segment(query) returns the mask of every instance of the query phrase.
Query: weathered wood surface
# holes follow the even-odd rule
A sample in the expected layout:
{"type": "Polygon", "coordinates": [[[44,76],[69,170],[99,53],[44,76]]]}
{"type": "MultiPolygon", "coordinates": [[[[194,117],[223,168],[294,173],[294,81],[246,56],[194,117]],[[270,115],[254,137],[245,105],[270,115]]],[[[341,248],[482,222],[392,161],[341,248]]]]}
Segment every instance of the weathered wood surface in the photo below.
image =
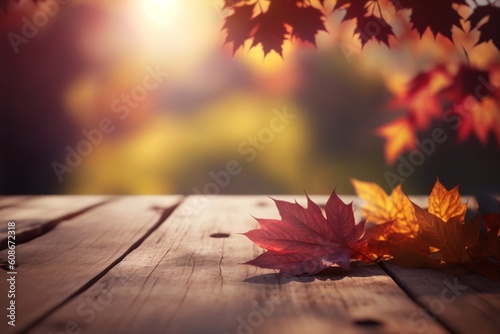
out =
{"type": "MultiPolygon", "coordinates": [[[[123,198],[95,208],[71,219],[64,221],[51,231],[29,242],[16,247],[17,272],[16,289],[17,320],[15,328],[8,326],[4,320],[0,324],[0,333],[7,333],[23,330],[57,307],[89,285],[130,251],[162,221],[170,208],[180,201],[180,196],[136,196],[138,197],[123,198]]],[[[6,310],[7,296],[0,296],[0,309],[6,310]]],[[[4,278],[0,282],[0,291],[7,291],[7,282],[4,278]]],[[[0,258],[7,259],[7,249],[0,253],[0,258]]]]}
{"type": "MultiPolygon", "coordinates": [[[[264,217],[279,217],[271,201],[262,196],[240,197],[211,197],[205,205],[201,197],[190,197],[138,248],[131,253],[89,289],[75,298],[46,319],[34,329],[33,333],[61,332],[66,327],[79,329],[88,333],[251,333],[363,333],[369,328],[372,332],[384,333],[405,330],[415,333],[408,321],[419,309],[379,266],[367,266],[354,269],[348,274],[341,270],[334,270],[326,276],[278,279],[272,270],[265,270],[240,264],[260,254],[261,250],[239,233],[256,227],[256,223],[249,214],[264,217]],[[226,234],[230,237],[213,238],[226,234]]],[[[438,324],[429,320],[428,329],[434,333],[447,332],[438,324]]]]}
{"type": "MultiPolygon", "coordinates": [[[[70,218],[107,201],[112,199],[108,196],[42,196],[34,198],[14,197],[15,201],[9,202],[7,197],[3,200],[11,204],[4,207],[0,212],[0,222],[12,221],[16,221],[16,243],[19,244],[43,234],[54,227],[63,220],[70,218]]],[[[0,227],[0,250],[6,249],[7,244],[7,225],[3,223],[0,227]]]]}
{"type": "MultiPolygon", "coordinates": [[[[500,284],[472,274],[457,277],[444,272],[429,270],[405,270],[393,265],[355,266],[349,273],[335,267],[314,277],[278,278],[273,271],[242,265],[263,251],[240,234],[258,225],[250,215],[258,217],[279,217],[274,204],[267,196],[222,196],[210,197],[190,196],[184,199],[176,196],[137,197],[124,197],[99,205],[61,222],[53,230],[17,247],[17,328],[6,327],[6,320],[0,323],[0,333],[26,332],[33,333],[331,333],[497,333],[500,322],[500,284]],[[181,205],[172,210],[172,206],[181,201],[181,205]]],[[[0,310],[6,308],[6,280],[0,279],[0,310]]],[[[357,220],[361,219],[360,200],[353,197],[342,197],[345,202],[353,201],[357,220]]],[[[304,196],[271,196],[288,200],[296,199],[305,205],[304,196]]],[[[425,207],[427,201],[425,197],[411,197],[414,202],[425,207]]],[[[310,196],[320,204],[326,202],[327,196],[310,196]]],[[[11,207],[23,208],[35,198],[11,207]]],[[[475,206],[474,199],[469,199],[469,206],[475,206]]],[[[6,258],[6,251],[1,251],[0,258],[6,258]]]]}
{"type": "Polygon", "coordinates": [[[476,275],[472,275],[477,284],[465,275],[456,276],[442,271],[429,269],[405,269],[390,263],[384,263],[383,266],[387,271],[404,290],[422,306],[421,311],[410,319],[412,323],[423,332],[427,330],[427,319],[436,317],[449,329],[455,333],[497,333],[500,326],[500,284],[476,275]]]}
{"type": "Polygon", "coordinates": [[[27,201],[31,199],[35,198],[35,196],[0,196],[0,210],[1,210],[5,208],[15,206],[19,204],[27,201]]]}

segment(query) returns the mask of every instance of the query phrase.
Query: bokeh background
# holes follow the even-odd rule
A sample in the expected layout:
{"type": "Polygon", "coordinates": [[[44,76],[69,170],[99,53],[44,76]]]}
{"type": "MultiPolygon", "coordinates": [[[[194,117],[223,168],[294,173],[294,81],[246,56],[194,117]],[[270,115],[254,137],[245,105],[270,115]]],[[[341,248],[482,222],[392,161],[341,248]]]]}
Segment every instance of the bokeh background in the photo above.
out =
{"type": "MultiPolygon", "coordinates": [[[[420,41],[415,34],[405,34],[403,24],[391,49],[372,40],[362,51],[351,24],[341,22],[343,12],[328,15],[327,31],[317,35],[317,49],[298,43],[285,42],[283,58],[273,52],[264,58],[261,48],[248,45],[233,56],[231,45],[224,45],[223,17],[228,14],[220,0],[73,0],[59,7],[57,13],[15,52],[7,36],[11,31],[19,35],[27,17],[30,21],[41,6],[23,0],[17,5],[10,5],[7,12],[0,11],[0,190],[2,194],[102,193],[121,194],[174,193],[190,194],[212,182],[210,174],[225,170],[228,161],[237,160],[242,170],[219,192],[231,194],[276,193],[330,193],[335,186],[340,193],[353,194],[350,178],[376,182],[389,190],[384,173],[397,171],[398,164],[388,164],[384,157],[384,140],[374,130],[406,111],[389,111],[388,103],[414,75],[440,63],[469,61],[478,66],[499,58],[499,53],[490,42],[473,47],[477,35],[455,31],[456,44],[426,33],[420,41]],[[110,118],[114,127],[75,167],[58,177],[54,170],[54,162],[65,164],[68,146],[74,149],[86,138],[82,132],[97,128],[104,118],[110,118]],[[122,119],[112,110],[113,102],[142,83],[148,68],[158,68],[170,74],[122,119]],[[241,151],[242,145],[250,145],[249,136],[255,136],[268,126],[278,110],[294,115],[293,119],[267,143],[255,148],[255,158],[250,161],[241,151]]],[[[445,124],[435,124],[447,132],[450,139],[444,143],[405,179],[404,188],[407,193],[428,194],[437,176],[448,187],[460,184],[461,193],[500,192],[500,150],[492,133],[486,146],[474,138],[456,144],[455,133],[445,124]]],[[[428,138],[431,133],[420,133],[420,139],[428,138]]]]}

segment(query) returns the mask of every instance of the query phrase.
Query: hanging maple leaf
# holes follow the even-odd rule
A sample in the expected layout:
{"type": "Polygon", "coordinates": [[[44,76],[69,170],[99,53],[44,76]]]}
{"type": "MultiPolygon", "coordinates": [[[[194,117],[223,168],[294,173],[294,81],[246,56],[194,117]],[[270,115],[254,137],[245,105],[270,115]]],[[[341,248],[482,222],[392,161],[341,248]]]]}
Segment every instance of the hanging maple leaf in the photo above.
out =
{"type": "Polygon", "coordinates": [[[417,139],[414,130],[414,126],[410,118],[400,118],[377,129],[376,132],[379,136],[386,138],[385,153],[386,161],[390,164],[394,163],[398,157],[404,152],[408,150],[413,150],[416,146],[416,141],[417,139]]]}
{"type": "Polygon", "coordinates": [[[480,69],[470,65],[462,65],[453,71],[441,65],[437,65],[434,69],[418,74],[409,82],[407,90],[393,99],[389,106],[392,109],[408,108],[407,118],[400,118],[378,129],[377,133],[387,139],[385,150],[387,163],[393,163],[400,154],[414,148],[413,142],[416,138],[416,132],[420,130],[427,130],[434,119],[442,119],[450,123],[451,127],[457,131],[457,140],[460,142],[466,140],[473,133],[485,146],[488,141],[488,134],[493,132],[500,146],[500,97],[498,84],[491,79],[494,73],[498,73],[498,69],[493,65],[486,69],[480,69]],[[453,105],[448,109],[443,108],[451,103],[453,105]]]}
{"type": "Polygon", "coordinates": [[[320,10],[310,5],[306,5],[305,1],[271,0],[266,11],[255,2],[250,4],[242,3],[230,4],[226,2],[225,6],[233,9],[233,13],[226,18],[223,27],[227,32],[226,43],[233,42],[233,53],[245,44],[245,40],[252,40],[251,47],[261,45],[265,56],[273,50],[282,56],[282,46],[285,41],[289,40],[293,37],[312,44],[316,46],[315,37],[319,31],[326,31],[324,24],[325,16],[320,10]]]}
{"type": "Polygon", "coordinates": [[[346,13],[342,21],[346,21],[359,18],[365,16],[367,13],[367,5],[369,0],[360,0],[356,1],[348,0],[338,0],[334,6],[333,10],[345,9],[346,13]]]}
{"type": "Polygon", "coordinates": [[[352,204],[345,205],[334,191],[328,200],[325,207],[326,218],[319,207],[307,197],[307,209],[296,203],[290,203],[278,200],[274,200],[282,220],[268,219],[257,219],[261,228],[252,230],[244,234],[255,243],[268,251],[247,263],[255,266],[280,270],[280,275],[296,275],[304,273],[312,275],[333,265],[338,265],[345,269],[349,269],[350,258],[356,253],[355,248],[365,244],[370,237],[364,232],[365,220],[355,225],[352,204]]]}
{"type": "Polygon", "coordinates": [[[451,111],[450,115],[458,117],[460,121],[457,131],[459,142],[466,140],[473,132],[484,145],[487,144],[489,132],[494,133],[500,146],[500,114],[498,88],[494,86],[491,80],[491,71],[478,69],[469,65],[462,65],[453,77],[451,85],[443,89],[438,95],[442,100],[454,102],[454,107],[451,111]]]}
{"type": "Polygon", "coordinates": [[[382,18],[372,15],[367,16],[359,17],[356,24],[355,33],[359,34],[362,46],[365,46],[367,42],[373,38],[389,46],[389,36],[395,36],[393,32],[392,27],[382,18]]]}
{"type": "Polygon", "coordinates": [[[492,40],[493,44],[500,50],[500,30],[498,26],[498,22],[500,22],[500,7],[491,4],[484,6],[477,6],[467,20],[471,22],[471,29],[475,29],[477,28],[480,33],[480,37],[477,43],[478,44],[492,40]],[[479,26],[480,23],[487,18],[486,22],[479,26]]]}
{"type": "Polygon", "coordinates": [[[453,4],[464,5],[468,4],[463,0],[396,0],[398,1],[393,1],[398,9],[411,9],[410,21],[419,34],[422,36],[427,29],[430,29],[434,35],[440,34],[452,41],[452,27],[455,26],[462,29],[460,21],[461,17],[453,7],[453,4]]]}
{"type": "Polygon", "coordinates": [[[253,40],[252,47],[261,44],[265,55],[266,55],[272,50],[276,51],[280,55],[282,55],[282,45],[286,38],[287,33],[283,12],[281,12],[277,5],[272,5],[279,2],[272,2],[267,12],[262,12],[250,21],[256,26],[256,30],[253,36],[253,40]]]}
{"type": "Polygon", "coordinates": [[[291,6],[290,12],[286,21],[292,28],[291,36],[306,42],[308,42],[315,46],[316,46],[316,36],[319,31],[327,31],[324,24],[324,14],[319,10],[311,6],[291,6]]]}
{"type": "Polygon", "coordinates": [[[233,14],[227,17],[224,25],[222,29],[227,29],[228,31],[225,43],[233,42],[233,54],[241,47],[242,47],[246,40],[250,38],[254,29],[256,22],[251,20],[253,16],[254,5],[242,5],[234,8],[233,14]]]}
{"type": "Polygon", "coordinates": [[[363,0],[356,1],[344,0],[338,0],[333,10],[345,9],[346,13],[342,21],[356,20],[356,25],[354,33],[359,35],[362,46],[363,48],[372,38],[389,46],[389,35],[395,36],[391,26],[385,20],[382,15],[382,11],[379,4],[375,1],[363,0]],[[375,10],[371,10],[371,14],[368,14],[368,10],[370,6],[377,7],[379,16],[374,15],[375,10]]]}
{"type": "Polygon", "coordinates": [[[495,88],[492,84],[490,78],[490,72],[487,70],[482,70],[469,65],[461,65],[458,70],[453,76],[449,85],[441,90],[438,95],[442,98],[460,104],[469,97],[471,97],[477,100],[481,100],[494,94],[495,88]]]}
{"type": "Polygon", "coordinates": [[[442,109],[440,100],[438,94],[443,88],[448,87],[452,81],[451,75],[444,66],[438,64],[434,69],[417,74],[407,85],[407,89],[399,96],[395,97],[389,104],[390,109],[408,108],[408,118],[412,126],[414,131],[418,129],[427,129],[433,119],[438,118],[442,115],[442,109]]]}

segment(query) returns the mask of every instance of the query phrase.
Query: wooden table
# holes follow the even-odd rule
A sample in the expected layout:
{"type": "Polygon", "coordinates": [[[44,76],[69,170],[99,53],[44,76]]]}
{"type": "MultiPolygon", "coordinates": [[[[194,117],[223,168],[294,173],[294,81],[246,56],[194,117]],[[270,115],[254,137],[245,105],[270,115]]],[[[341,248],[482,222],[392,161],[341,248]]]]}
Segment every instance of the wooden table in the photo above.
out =
{"type": "MultiPolygon", "coordinates": [[[[122,197],[96,196],[26,196],[22,197],[0,197],[0,234],[2,267],[0,285],[1,333],[234,333],[416,333],[500,333],[500,283],[472,274],[457,276],[439,271],[423,269],[406,270],[390,264],[363,266],[355,266],[349,273],[334,267],[314,277],[278,278],[273,271],[240,264],[259,255],[263,251],[240,234],[258,226],[252,216],[270,218],[279,217],[272,201],[266,196],[222,196],[218,197],[144,196],[122,197]],[[8,290],[7,241],[7,221],[16,221],[16,252],[15,285],[16,327],[7,325],[8,290]]],[[[296,199],[304,205],[304,195],[275,197],[288,200],[296,199]]],[[[359,207],[359,199],[343,196],[344,201],[354,200],[354,206],[359,207]]],[[[313,196],[313,201],[326,202],[326,196],[313,196]]],[[[425,197],[412,199],[425,205],[425,197]]]]}

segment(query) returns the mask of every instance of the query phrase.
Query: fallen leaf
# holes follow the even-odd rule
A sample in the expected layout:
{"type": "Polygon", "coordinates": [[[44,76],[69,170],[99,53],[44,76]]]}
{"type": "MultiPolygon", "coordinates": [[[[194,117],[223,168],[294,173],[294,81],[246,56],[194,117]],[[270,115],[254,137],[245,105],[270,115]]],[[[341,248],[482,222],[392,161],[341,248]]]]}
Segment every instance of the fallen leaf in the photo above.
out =
{"type": "Polygon", "coordinates": [[[409,199],[402,190],[401,184],[397,185],[393,190],[389,197],[381,187],[374,183],[364,182],[354,179],[352,181],[356,193],[364,202],[362,209],[362,213],[366,220],[378,224],[382,224],[388,222],[392,222],[392,231],[396,233],[404,233],[414,235],[418,230],[418,224],[417,224],[412,204],[409,199]]]}
{"type": "Polygon", "coordinates": [[[257,219],[260,228],[249,231],[243,235],[268,251],[247,263],[255,266],[280,270],[280,275],[298,275],[304,273],[312,275],[333,265],[337,265],[345,269],[349,269],[350,260],[354,254],[359,255],[355,249],[367,242],[369,237],[364,230],[365,221],[355,224],[352,207],[352,203],[347,205],[333,192],[326,204],[325,208],[326,218],[318,205],[317,205],[307,196],[307,209],[296,203],[290,203],[278,200],[274,200],[282,220],[266,219],[257,219]]]}
{"type": "Polygon", "coordinates": [[[333,191],[325,207],[325,216],[320,208],[307,197],[308,204],[306,209],[298,204],[275,200],[281,219],[257,219],[261,228],[244,233],[248,238],[268,251],[246,263],[252,265],[279,270],[281,275],[315,274],[322,270],[337,265],[348,270],[352,260],[361,260],[368,263],[388,260],[407,268],[443,268],[458,273],[472,270],[491,279],[500,279],[500,213],[477,214],[471,221],[465,221],[467,205],[462,202],[457,186],[448,191],[437,179],[428,199],[428,208],[422,208],[411,201],[404,193],[400,184],[394,188],[390,196],[377,184],[352,180],[358,196],[365,201],[362,212],[370,226],[365,230],[365,220],[355,225],[352,207],[352,203],[346,206],[333,191]]]}
{"type": "Polygon", "coordinates": [[[446,222],[452,217],[458,217],[460,224],[464,222],[467,204],[462,204],[460,195],[458,191],[458,185],[449,191],[440,183],[439,179],[437,179],[428,200],[428,211],[430,213],[446,222]]]}
{"type": "Polygon", "coordinates": [[[463,227],[463,217],[459,216],[450,217],[446,222],[442,219],[428,211],[421,208],[417,205],[414,205],[415,212],[420,229],[417,238],[425,242],[430,247],[437,249],[439,253],[437,256],[444,264],[452,265],[468,263],[471,260],[467,251],[466,242],[467,237],[465,233],[466,231],[463,227]]]}

